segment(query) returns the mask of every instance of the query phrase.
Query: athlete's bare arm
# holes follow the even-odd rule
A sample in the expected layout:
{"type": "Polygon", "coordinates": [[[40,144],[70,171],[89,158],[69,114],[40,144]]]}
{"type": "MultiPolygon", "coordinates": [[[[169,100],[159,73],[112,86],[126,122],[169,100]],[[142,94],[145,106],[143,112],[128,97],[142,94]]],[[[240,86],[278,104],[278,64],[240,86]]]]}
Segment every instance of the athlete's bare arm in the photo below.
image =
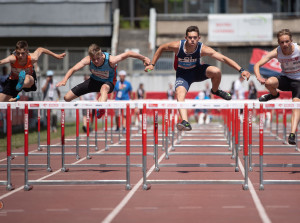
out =
{"type": "Polygon", "coordinates": [[[150,59],[149,58],[142,55],[138,53],[132,51],[129,51],[125,52],[116,56],[110,56],[110,60],[109,60],[111,67],[115,67],[115,66],[117,63],[126,59],[129,57],[135,58],[140,60],[143,61],[144,65],[145,66],[149,64],[150,63],[150,59]]]}
{"type": "Polygon", "coordinates": [[[154,65],[155,65],[157,61],[160,57],[163,52],[168,51],[172,51],[177,54],[178,51],[180,46],[180,41],[176,41],[172,42],[163,44],[158,48],[153,57],[152,60],[151,64],[145,67],[145,71],[147,72],[153,70],[154,68],[153,64],[154,65]]]}
{"type": "Polygon", "coordinates": [[[14,63],[16,61],[16,57],[12,55],[9,55],[9,56],[1,60],[0,61],[0,65],[10,63],[14,63]]]}
{"type": "Polygon", "coordinates": [[[62,81],[58,82],[56,86],[58,87],[63,86],[65,86],[69,78],[77,71],[83,68],[84,66],[89,65],[90,61],[90,57],[88,56],[85,57],[79,62],[71,68],[69,69],[64,78],[62,81]]]}
{"type": "MultiPolygon", "coordinates": [[[[239,66],[236,62],[220,53],[216,51],[210,47],[207,46],[203,44],[202,46],[201,53],[202,56],[208,56],[213,58],[217,60],[225,63],[231,67],[237,70],[238,72],[241,68],[241,66],[239,66]]],[[[245,70],[241,75],[248,80],[249,80],[250,74],[249,72],[245,70]]]]}
{"type": "Polygon", "coordinates": [[[62,59],[64,58],[66,54],[65,53],[59,54],[57,54],[47,49],[41,47],[37,48],[34,52],[35,53],[30,54],[33,62],[36,62],[40,56],[44,53],[45,54],[47,54],[57,59],[62,59]]]}
{"type": "Polygon", "coordinates": [[[276,48],[270,52],[254,65],[254,72],[258,81],[262,84],[265,84],[266,79],[262,77],[261,76],[260,71],[260,67],[267,63],[269,61],[274,58],[277,58],[278,54],[277,53],[277,48],[276,48]]]}

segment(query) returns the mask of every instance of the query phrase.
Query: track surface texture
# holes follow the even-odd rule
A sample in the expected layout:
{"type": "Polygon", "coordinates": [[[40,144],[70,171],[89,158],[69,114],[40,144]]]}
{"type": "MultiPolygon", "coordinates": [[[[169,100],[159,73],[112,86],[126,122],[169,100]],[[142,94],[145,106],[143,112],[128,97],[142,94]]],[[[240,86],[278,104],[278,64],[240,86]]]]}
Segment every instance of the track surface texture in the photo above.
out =
{"type": "MultiPolygon", "coordinates": [[[[165,153],[162,149],[162,137],[159,135],[158,160],[160,170],[156,171],[154,164],[153,151],[153,128],[149,124],[147,139],[149,155],[147,157],[147,181],[164,180],[169,183],[153,183],[148,191],[143,189],[143,174],[141,166],[131,166],[130,171],[130,178],[131,190],[126,190],[125,184],[62,185],[34,185],[32,190],[24,192],[24,168],[12,168],[12,183],[15,189],[7,192],[5,185],[0,186],[0,199],[4,206],[0,211],[0,222],[5,223],[29,222],[58,223],[106,222],[123,223],[144,223],[161,222],[165,223],[194,222],[210,222],[215,223],[222,222],[239,223],[267,222],[280,223],[284,222],[298,223],[300,215],[300,185],[274,184],[264,184],[264,190],[259,190],[259,166],[253,165],[253,171],[249,172],[248,190],[243,190],[243,184],[229,184],[232,180],[243,181],[245,166],[242,146],[239,152],[238,166],[240,171],[236,172],[234,166],[222,167],[214,164],[234,164],[235,160],[231,157],[228,143],[225,137],[223,123],[213,122],[206,125],[193,125],[193,130],[189,132],[184,132],[178,139],[176,131],[174,142],[174,151],[171,147],[171,142],[168,143],[169,159],[165,159],[165,153]],[[192,180],[205,180],[218,181],[223,180],[223,184],[187,184],[192,180]],[[189,155],[188,153],[223,153],[226,155],[189,155]],[[213,164],[209,166],[192,167],[184,164],[213,164]],[[178,183],[172,183],[167,180],[173,180],[178,183]],[[165,164],[176,164],[171,167],[165,164]],[[186,153],[181,156],[177,153],[186,153]]],[[[29,180],[126,180],[126,174],[125,167],[69,167],[69,172],[61,172],[61,155],[51,156],[51,164],[52,172],[48,172],[44,167],[37,168],[29,167],[29,180]]],[[[104,141],[98,141],[99,152],[90,147],[91,159],[86,160],[86,148],[80,147],[80,160],[73,155],[66,156],[65,164],[126,164],[126,159],[124,155],[113,155],[99,156],[94,154],[116,153],[125,152],[125,136],[121,137],[120,144],[116,132],[111,144],[109,132],[109,145],[114,145],[105,152],[104,141]]],[[[264,180],[300,180],[300,167],[264,167],[264,180]]],[[[277,138],[267,125],[264,132],[265,145],[271,145],[265,148],[266,153],[300,153],[293,147],[283,144],[281,130],[277,138]]],[[[130,156],[130,164],[142,164],[142,143],[140,131],[133,129],[131,133],[131,153],[138,153],[130,156]]],[[[264,155],[263,162],[267,164],[300,164],[300,156],[288,156],[264,155]]],[[[37,151],[37,145],[30,145],[29,164],[47,164],[46,155],[38,156],[32,154],[45,153],[46,147],[41,151],[37,151]]],[[[258,126],[253,123],[253,154],[258,152],[258,126]]],[[[12,160],[12,164],[25,164],[23,155],[18,155],[12,160]]],[[[0,180],[6,180],[6,168],[0,168],[0,180]]],[[[6,164],[6,153],[1,153],[0,160],[2,165],[6,164]]],[[[259,164],[259,155],[253,155],[253,164],[259,164]]],[[[59,145],[61,140],[51,140],[51,145],[59,145]]],[[[67,147],[66,152],[75,152],[75,147],[67,147]]],[[[51,148],[51,153],[60,152],[61,148],[51,148]]],[[[102,128],[97,138],[104,139],[102,128]]],[[[74,145],[76,141],[66,141],[66,145],[74,145]]],[[[94,145],[93,133],[91,133],[90,144],[94,145]]],[[[21,148],[13,151],[21,153],[25,149],[21,148]]],[[[243,145],[243,136],[239,145],[243,145]]],[[[161,134],[161,125],[158,132],[161,134]]]]}

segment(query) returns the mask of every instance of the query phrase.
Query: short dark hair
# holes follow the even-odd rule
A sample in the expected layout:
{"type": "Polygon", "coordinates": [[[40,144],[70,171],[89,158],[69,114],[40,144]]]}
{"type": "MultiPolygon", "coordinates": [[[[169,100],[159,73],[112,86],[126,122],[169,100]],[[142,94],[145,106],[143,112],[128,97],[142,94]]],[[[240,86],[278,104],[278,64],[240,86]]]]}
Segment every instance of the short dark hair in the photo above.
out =
{"type": "Polygon", "coordinates": [[[288,35],[292,41],[292,34],[289,29],[283,29],[281,30],[277,33],[277,37],[278,39],[283,35],[288,35]]]}
{"type": "Polygon", "coordinates": [[[189,32],[197,32],[198,36],[200,36],[199,28],[196,26],[189,26],[186,30],[186,36],[187,36],[189,32]]]}
{"type": "Polygon", "coordinates": [[[23,49],[27,51],[28,49],[28,45],[27,41],[23,40],[21,40],[17,42],[16,45],[16,49],[15,47],[16,50],[23,49]]]}

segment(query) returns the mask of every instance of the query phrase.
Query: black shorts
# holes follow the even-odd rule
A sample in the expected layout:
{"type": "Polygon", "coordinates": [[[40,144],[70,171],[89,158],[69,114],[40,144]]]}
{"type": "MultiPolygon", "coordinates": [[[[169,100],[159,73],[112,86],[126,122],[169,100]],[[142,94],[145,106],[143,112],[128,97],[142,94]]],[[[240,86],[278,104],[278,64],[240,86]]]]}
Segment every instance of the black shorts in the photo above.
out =
{"type": "Polygon", "coordinates": [[[208,77],[206,75],[206,69],[212,65],[207,64],[203,64],[199,66],[198,66],[195,68],[189,70],[185,70],[183,71],[178,68],[176,74],[175,89],[180,86],[181,86],[185,87],[187,91],[188,91],[192,83],[196,82],[200,82],[208,79],[208,77]]]}
{"type": "Polygon", "coordinates": [[[282,91],[292,91],[292,98],[299,98],[300,100],[300,80],[294,80],[289,78],[285,76],[276,76],[276,77],[278,80],[279,84],[278,89],[282,91]]]}
{"type": "Polygon", "coordinates": [[[106,82],[98,81],[90,77],[90,78],[86,80],[80,84],[79,84],[70,90],[78,97],[79,97],[82,95],[92,92],[100,92],[100,90],[103,84],[107,84],[110,88],[109,92],[107,93],[111,93],[114,89],[114,86],[112,82],[106,82]]]}
{"type": "MultiPolygon", "coordinates": [[[[21,91],[16,91],[16,86],[18,82],[18,80],[12,80],[8,78],[7,78],[4,84],[4,88],[2,93],[13,97],[14,99],[21,91]]],[[[24,88],[22,89],[26,92],[32,91],[36,91],[37,89],[36,84],[37,80],[35,71],[34,70],[32,75],[34,79],[34,84],[29,88],[24,88]]]]}

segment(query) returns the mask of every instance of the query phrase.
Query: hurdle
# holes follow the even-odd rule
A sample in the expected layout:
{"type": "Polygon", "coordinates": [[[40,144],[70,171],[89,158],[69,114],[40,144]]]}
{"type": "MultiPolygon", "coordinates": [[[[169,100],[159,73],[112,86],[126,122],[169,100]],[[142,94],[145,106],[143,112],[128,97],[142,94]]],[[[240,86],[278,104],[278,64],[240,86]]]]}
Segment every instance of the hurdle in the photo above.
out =
{"type": "MultiPolygon", "coordinates": [[[[6,190],[10,191],[14,189],[14,188],[11,182],[11,136],[12,131],[11,116],[11,105],[8,104],[6,108],[6,114],[7,123],[6,121],[7,127],[7,154],[6,158],[7,164],[6,163],[7,172],[6,170],[7,177],[6,175],[7,180],[5,181],[0,181],[0,185],[6,185],[6,190]]],[[[1,106],[0,108],[2,108],[1,106]]]]}
{"type": "MultiPolygon", "coordinates": [[[[126,190],[131,190],[130,179],[130,166],[132,166],[130,163],[130,139],[126,143],[126,165],[104,164],[105,165],[98,164],[94,165],[89,163],[89,166],[98,167],[111,167],[126,166],[126,180],[29,180],[29,175],[28,152],[28,136],[29,132],[28,127],[28,104],[26,103],[22,104],[20,103],[18,104],[20,107],[24,106],[25,116],[24,114],[25,119],[24,126],[25,131],[24,148],[24,190],[27,191],[31,190],[33,187],[33,185],[72,185],[95,184],[126,184],[126,190]]],[[[63,117],[62,126],[62,145],[64,145],[64,125],[65,121],[64,109],[71,109],[79,105],[72,103],[55,103],[55,109],[62,109],[62,119],[63,117]]],[[[62,158],[62,172],[67,172],[70,165],[65,164],[64,158],[62,158]]],[[[102,103],[93,103],[92,106],[100,106],[104,108],[109,105],[102,103]]],[[[39,106],[42,108],[47,108],[54,103],[45,103],[39,106]]],[[[129,122],[127,122],[127,126],[131,125],[130,124],[130,118],[128,115],[129,122]]],[[[117,102],[116,106],[124,106],[117,102]]],[[[62,146],[62,155],[64,152],[64,146],[62,146]]],[[[127,108],[129,112],[129,104],[127,108]]],[[[128,137],[130,133],[128,130],[128,137]]],[[[49,162],[49,160],[46,161],[49,162]]]]}
{"type": "MultiPolygon", "coordinates": [[[[227,139],[221,141],[225,141],[227,140],[228,145],[221,145],[223,144],[216,145],[196,144],[190,145],[192,144],[186,145],[175,145],[171,147],[174,148],[178,148],[182,147],[187,148],[187,147],[208,148],[229,148],[231,151],[230,146],[234,144],[232,143],[231,142],[231,130],[234,129],[234,123],[231,119],[232,115],[230,109],[227,108],[226,113],[226,117],[228,118],[227,123],[225,128],[229,127],[228,128],[227,139]],[[232,124],[232,129],[231,126],[231,122],[232,124]]],[[[236,146],[233,150],[232,148],[232,153],[230,152],[218,152],[214,153],[196,152],[168,152],[168,149],[166,149],[165,154],[165,158],[168,159],[170,155],[190,155],[211,156],[226,155],[238,158],[238,147],[236,146]]],[[[199,164],[159,164],[161,165],[155,167],[155,171],[159,171],[160,167],[190,167],[192,166],[199,167],[199,164]]],[[[233,164],[209,164],[210,167],[214,167],[212,166],[218,167],[222,166],[223,167],[235,167],[235,171],[237,172],[239,171],[238,164],[238,159],[235,159],[235,163],[233,164]]],[[[168,115],[166,114],[165,117],[166,121],[165,124],[167,127],[168,123],[168,115]]],[[[202,139],[194,140],[195,141],[210,141],[210,140],[200,138],[202,139]]],[[[166,144],[165,148],[168,148],[168,143],[166,140],[166,144]]],[[[204,166],[207,164],[202,164],[200,165],[204,166]]],[[[169,111],[166,108],[166,113],[169,111]]],[[[166,131],[166,135],[167,137],[167,133],[166,131]]],[[[186,141],[190,141],[189,139],[186,141]]],[[[204,107],[207,108],[207,106],[204,107]]]]}
{"type": "MultiPolygon", "coordinates": [[[[259,104],[260,115],[259,132],[259,171],[260,175],[259,179],[260,181],[259,190],[264,190],[264,185],[267,184],[289,184],[291,185],[296,184],[300,184],[300,180],[264,180],[263,173],[264,166],[265,167],[300,167],[300,164],[264,164],[263,161],[263,155],[267,155],[264,151],[264,144],[263,140],[264,134],[264,129],[263,127],[264,125],[263,108],[271,108],[266,104],[259,104]]],[[[271,107],[275,109],[280,109],[282,106],[286,108],[300,109],[300,103],[290,102],[273,102],[272,104],[271,102],[271,107]]],[[[293,156],[300,156],[300,153],[277,153],[273,154],[267,154],[270,155],[293,156]]]]}
{"type": "MultiPolygon", "coordinates": [[[[177,180],[151,180],[147,179],[146,169],[147,163],[146,157],[147,151],[146,141],[147,134],[146,127],[147,123],[143,115],[143,177],[143,184],[142,189],[147,190],[151,188],[151,184],[239,184],[243,185],[243,190],[248,190],[248,153],[248,143],[247,139],[248,135],[247,133],[248,121],[248,107],[253,108],[251,104],[248,106],[248,104],[244,102],[228,104],[228,102],[220,102],[215,100],[212,102],[203,102],[200,100],[196,103],[191,103],[183,102],[185,103],[178,102],[174,104],[162,103],[158,102],[157,109],[162,108],[170,109],[175,107],[176,109],[185,108],[189,109],[202,108],[211,109],[216,107],[221,109],[240,108],[238,109],[244,108],[245,112],[244,117],[244,136],[246,140],[244,140],[244,149],[245,175],[243,180],[177,180]]],[[[155,170],[160,171],[159,167],[163,166],[176,167],[225,167],[223,166],[229,167],[236,166],[236,164],[170,164],[158,165],[155,159],[155,170]]],[[[173,153],[179,155],[222,155],[225,153],[173,153]]],[[[145,104],[143,108],[145,115],[146,113],[146,109],[152,109],[145,104]]],[[[156,160],[158,152],[156,148],[155,154],[156,160]]],[[[226,155],[231,155],[231,153],[226,153],[226,155]]],[[[236,157],[238,157],[237,152],[236,150],[236,157]]],[[[167,152],[165,150],[164,156],[167,152]]],[[[171,150],[168,147],[167,150],[171,150]]],[[[200,146],[198,145],[192,145],[195,146],[200,146]]]]}

